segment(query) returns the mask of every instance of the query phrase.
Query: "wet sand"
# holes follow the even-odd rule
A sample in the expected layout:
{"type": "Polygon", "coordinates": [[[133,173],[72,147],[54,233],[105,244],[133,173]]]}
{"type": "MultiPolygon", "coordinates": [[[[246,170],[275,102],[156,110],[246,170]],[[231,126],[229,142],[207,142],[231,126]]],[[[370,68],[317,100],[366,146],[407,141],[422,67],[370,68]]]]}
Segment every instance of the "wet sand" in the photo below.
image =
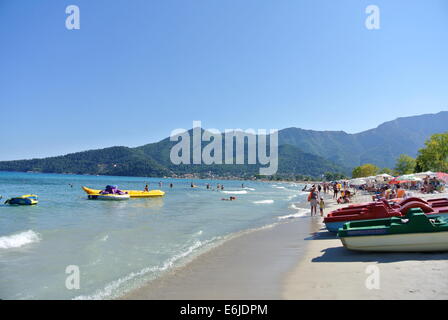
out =
{"type": "Polygon", "coordinates": [[[293,268],[304,254],[305,246],[303,239],[310,235],[310,218],[304,217],[291,222],[282,223],[272,227],[242,234],[201,255],[186,265],[175,270],[125,295],[120,299],[199,299],[203,300],[214,299],[281,299],[283,293],[282,280],[284,275],[293,268]]]}

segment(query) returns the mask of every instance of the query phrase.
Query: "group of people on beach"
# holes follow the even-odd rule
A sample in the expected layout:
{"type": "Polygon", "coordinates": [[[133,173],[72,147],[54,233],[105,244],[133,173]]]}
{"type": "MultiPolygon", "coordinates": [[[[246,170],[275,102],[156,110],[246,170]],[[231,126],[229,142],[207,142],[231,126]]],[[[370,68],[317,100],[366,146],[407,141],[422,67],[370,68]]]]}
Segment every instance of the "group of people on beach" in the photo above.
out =
{"type": "Polygon", "coordinates": [[[323,197],[320,196],[321,190],[322,192],[322,188],[319,184],[317,188],[314,184],[310,190],[308,197],[308,201],[310,202],[311,210],[311,216],[317,215],[317,207],[319,204],[320,214],[322,216],[323,216],[325,207],[325,203],[323,197]]]}
{"type": "Polygon", "coordinates": [[[435,191],[439,191],[439,192],[443,191],[443,185],[440,180],[439,181],[436,177],[432,177],[426,176],[423,180],[420,190],[423,193],[434,193],[435,191]]]}
{"type": "MultiPolygon", "coordinates": [[[[311,216],[317,215],[317,206],[319,206],[320,211],[320,215],[323,216],[325,207],[325,202],[322,195],[325,194],[329,194],[332,189],[333,195],[332,199],[336,200],[338,204],[350,203],[352,197],[354,193],[349,190],[349,186],[346,181],[341,182],[335,182],[331,183],[329,182],[325,182],[312,186],[309,190],[308,201],[311,207],[311,216]]],[[[303,191],[307,191],[307,186],[302,190],[303,191]]]]}

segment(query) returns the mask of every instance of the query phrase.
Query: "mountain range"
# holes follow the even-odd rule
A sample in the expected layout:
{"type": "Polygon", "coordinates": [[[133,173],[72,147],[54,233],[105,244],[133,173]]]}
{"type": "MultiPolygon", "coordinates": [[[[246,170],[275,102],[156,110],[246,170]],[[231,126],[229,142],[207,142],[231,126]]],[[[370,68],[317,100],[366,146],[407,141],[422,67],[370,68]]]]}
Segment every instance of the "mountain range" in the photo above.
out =
{"type": "MultiPolygon", "coordinates": [[[[350,174],[352,168],[365,163],[372,163],[380,167],[394,167],[396,160],[401,153],[415,157],[419,148],[423,147],[425,140],[435,133],[448,132],[448,111],[401,118],[381,124],[376,128],[354,134],[350,134],[342,131],[318,131],[295,128],[287,128],[279,131],[279,156],[278,175],[299,175],[316,177],[328,172],[350,174]]],[[[95,174],[129,176],[167,176],[191,174],[206,175],[250,177],[258,173],[260,165],[223,165],[187,164],[175,165],[170,161],[170,150],[176,143],[167,138],[157,142],[134,148],[118,146],[74,153],[62,156],[39,159],[4,161],[0,161],[0,171],[27,171],[57,173],[95,174]]],[[[247,160],[247,149],[245,153],[247,160]]]]}

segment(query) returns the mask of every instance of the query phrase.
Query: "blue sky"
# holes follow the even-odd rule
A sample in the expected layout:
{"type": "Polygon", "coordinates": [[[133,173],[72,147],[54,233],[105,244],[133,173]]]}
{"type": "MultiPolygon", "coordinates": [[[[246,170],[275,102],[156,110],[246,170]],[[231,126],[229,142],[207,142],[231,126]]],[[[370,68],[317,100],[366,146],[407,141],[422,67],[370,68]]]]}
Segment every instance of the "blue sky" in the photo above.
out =
{"type": "Polygon", "coordinates": [[[398,117],[448,110],[447,76],[448,72],[448,2],[443,0],[416,1],[364,0],[156,0],[109,1],[89,0],[0,0],[0,111],[3,119],[0,128],[0,160],[50,156],[115,145],[137,146],[163,139],[175,128],[191,128],[193,120],[201,120],[204,128],[279,129],[292,126],[317,130],[343,130],[354,134],[398,117]],[[65,8],[72,3],[80,7],[81,29],[68,31],[65,27],[65,8]],[[371,3],[380,7],[381,29],[370,31],[365,28],[366,8],[371,3]]]}

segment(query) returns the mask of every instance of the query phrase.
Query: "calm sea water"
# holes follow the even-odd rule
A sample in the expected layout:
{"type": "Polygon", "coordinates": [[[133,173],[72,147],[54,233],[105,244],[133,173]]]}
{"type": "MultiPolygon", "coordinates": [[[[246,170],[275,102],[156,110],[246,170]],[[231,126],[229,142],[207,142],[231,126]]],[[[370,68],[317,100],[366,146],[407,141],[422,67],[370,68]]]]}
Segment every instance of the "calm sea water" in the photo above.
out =
{"type": "Polygon", "coordinates": [[[114,177],[0,172],[0,193],[3,197],[0,207],[0,299],[104,299],[116,297],[147,281],[158,277],[168,270],[184,263],[204,251],[242,231],[264,227],[290,219],[302,217],[308,212],[295,206],[307,196],[301,192],[302,185],[254,182],[244,182],[245,188],[241,187],[241,181],[193,180],[199,188],[190,189],[190,180],[126,177],[114,177]],[[102,189],[108,184],[118,185],[120,189],[143,189],[145,183],[150,183],[150,189],[159,189],[159,180],[163,183],[161,190],[167,191],[165,197],[150,199],[131,199],[124,201],[110,201],[88,200],[81,186],[102,189]],[[38,194],[40,203],[36,206],[10,206],[2,204],[7,198],[25,194],[38,194]],[[80,271],[80,289],[69,290],[66,286],[66,268],[71,265],[78,266],[80,271]],[[208,190],[204,187],[209,182],[215,189],[218,182],[224,185],[225,191],[208,190]],[[221,197],[237,196],[237,201],[221,201],[221,197]],[[170,181],[175,185],[169,189],[170,181]]]}

